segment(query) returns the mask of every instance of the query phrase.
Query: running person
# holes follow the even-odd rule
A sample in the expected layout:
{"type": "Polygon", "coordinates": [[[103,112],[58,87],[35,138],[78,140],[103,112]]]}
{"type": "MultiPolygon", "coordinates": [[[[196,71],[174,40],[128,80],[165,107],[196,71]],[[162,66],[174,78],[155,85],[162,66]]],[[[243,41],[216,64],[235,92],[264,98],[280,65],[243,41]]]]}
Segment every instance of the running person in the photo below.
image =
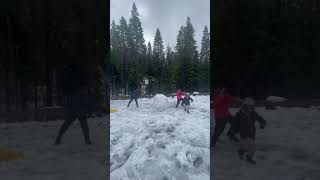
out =
{"type": "MultiPolygon", "coordinates": [[[[224,130],[227,123],[228,123],[232,124],[232,120],[233,118],[230,112],[229,111],[230,106],[235,102],[239,102],[243,101],[239,98],[232,96],[227,93],[225,88],[222,88],[224,89],[214,91],[213,96],[213,104],[215,119],[215,125],[214,134],[211,141],[211,147],[214,147],[220,136],[224,130]]],[[[231,140],[238,141],[239,141],[234,135],[231,128],[230,128],[228,132],[228,136],[231,140]]]]}
{"type": "Polygon", "coordinates": [[[252,164],[256,164],[256,163],[253,159],[254,154],[256,149],[255,140],[255,131],[256,133],[255,123],[257,120],[260,124],[260,128],[262,129],[266,126],[266,122],[262,117],[258,115],[254,109],[254,104],[255,104],[254,100],[250,98],[246,98],[242,106],[235,116],[236,117],[234,117],[238,125],[239,131],[241,139],[240,147],[238,150],[238,154],[241,160],[242,158],[243,160],[245,153],[246,155],[246,161],[247,161],[252,164]]]}
{"type": "Polygon", "coordinates": [[[193,100],[190,96],[188,92],[186,95],[182,100],[182,101],[181,105],[184,106],[184,111],[188,113],[191,113],[189,112],[190,110],[190,101],[193,102],[193,100]]]}
{"type": "Polygon", "coordinates": [[[88,74],[81,70],[80,66],[76,65],[72,65],[65,68],[64,77],[64,92],[67,96],[67,102],[65,107],[66,111],[64,122],[61,127],[59,131],[54,144],[56,145],[60,145],[62,137],[67,130],[73,122],[77,119],[79,120],[84,137],[86,144],[91,144],[89,133],[89,129],[87,119],[97,108],[97,99],[93,93],[90,93],[88,74]]]}
{"type": "Polygon", "coordinates": [[[176,93],[177,99],[177,100],[176,108],[179,106],[182,100],[182,96],[186,94],[180,89],[178,89],[176,93]]]}
{"type": "Polygon", "coordinates": [[[136,89],[131,93],[130,100],[127,106],[128,107],[129,107],[132,101],[135,100],[136,106],[139,107],[138,102],[137,98],[138,99],[140,95],[140,90],[138,88],[136,89]]]}

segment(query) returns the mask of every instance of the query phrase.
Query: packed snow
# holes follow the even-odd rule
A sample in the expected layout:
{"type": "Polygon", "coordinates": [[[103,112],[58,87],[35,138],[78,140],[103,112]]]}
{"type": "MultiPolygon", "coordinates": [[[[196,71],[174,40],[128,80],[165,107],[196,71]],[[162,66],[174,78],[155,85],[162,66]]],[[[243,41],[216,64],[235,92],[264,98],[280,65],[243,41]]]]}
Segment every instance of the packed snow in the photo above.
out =
{"type": "Polygon", "coordinates": [[[63,121],[37,122],[11,123],[0,123],[0,148],[24,152],[24,160],[0,161],[0,168],[1,180],[50,180],[67,179],[84,180],[107,179],[106,166],[106,143],[107,139],[106,132],[106,117],[103,118],[92,118],[88,120],[91,138],[93,145],[85,145],[79,122],[75,121],[70,127],[62,139],[62,143],[59,147],[53,145],[55,138],[63,121]]]}
{"type": "MultiPolygon", "coordinates": [[[[320,110],[317,108],[288,108],[280,107],[276,110],[267,110],[264,108],[257,108],[257,112],[266,119],[267,125],[265,129],[257,129],[256,139],[257,149],[255,157],[257,164],[253,165],[239,159],[237,152],[238,145],[230,142],[226,136],[229,125],[225,130],[224,134],[221,135],[221,141],[216,144],[215,152],[213,152],[214,160],[212,167],[213,179],[226,180],[234,179],[241,180],[255,179],[264,180],[278,179],[285,180],[320,180],[320,173],[319,169],[320,165],[320,146],[319,142],[320,134],[320,110]]],[[[234,114],[238,109],[232,109],[234,114]]]]}
{"type": "Polygon", "coordinates": [[[111,165],[110,170],[111,171],[110,178],[113,180],[129,180],[133,179],[150,180],[194,180],[199,179],[203,180],[210,179],[210,151],[209,147],[210,125],[210,100],[209,96],[192,96],[194,101],[191,105],[190,114],[184,112],[182,107],[175,108],[176,98],[170,98],[158,93],[154,98],[148,99],[139,99],[139,109],[133,103],[128,109],[126,106],[129,100],[115,100],[110,103],[111,108],[120,110],[110,115],[110,161],[111,165]]]}

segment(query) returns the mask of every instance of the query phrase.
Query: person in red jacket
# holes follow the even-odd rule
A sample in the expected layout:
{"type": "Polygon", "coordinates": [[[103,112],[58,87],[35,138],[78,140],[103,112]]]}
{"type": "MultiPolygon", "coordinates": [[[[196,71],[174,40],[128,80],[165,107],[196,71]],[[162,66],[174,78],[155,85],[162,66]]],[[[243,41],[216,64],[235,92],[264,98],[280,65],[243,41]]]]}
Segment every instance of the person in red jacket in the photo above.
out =
{"type": "Polygon", "coordinates": [[[178,89],[176,93],[177,99],[176,109],[178,106],[179,106],[183,98],[181,97],[186,94],[180,89],[178,89]]]}
{"type": "MultiPolygon", "coordinates": [[[[237,102],[243,102],[240,98],[232,96],[227,93],[226,88],[222,88],[221,90],[219,89],[215,90],[213,94],[213,104],[215,120],[215,125],[214,134],[211,141],[211,147],[214,147],[220,135],[221,135],[224,130],[227,123],[228,123],[232,124],[232,120],[233,118],[230,112],[229,111],[230,106],[234,103],[237,102]]],[[[230,128],[228,132],[228,135],[230,139],[238,142],[239,141],[234,135],[234,133],[232,133],[232,129],[230,128]]]]}

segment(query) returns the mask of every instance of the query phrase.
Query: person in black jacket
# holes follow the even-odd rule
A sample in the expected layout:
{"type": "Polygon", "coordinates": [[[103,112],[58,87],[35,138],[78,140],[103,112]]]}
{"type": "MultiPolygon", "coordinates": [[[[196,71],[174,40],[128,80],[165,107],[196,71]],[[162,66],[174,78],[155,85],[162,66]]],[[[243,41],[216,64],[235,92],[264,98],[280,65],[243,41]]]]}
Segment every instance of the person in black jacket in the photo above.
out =
{"type": "Polygon", "coordinates": [[[64,78],[63,80],[64,84],[64,92],[67,98],[67,101],[65,107],[65,119],[59,131],[54,144],[56,145],[60,145],[62,137],[67,130],[73,122],[77,119],[79,120],[84,137],[86,144],[90,144],[92,143],[90,139],[89,133],[89,129],[87,119],[97,108],[98,104],[97,103],[97,97],[90,91],[90,87],[89,83],[88,74],[81,70],[80,66],[76,65],[65,67],[64,78]]]}
{"type": "Polygon", "coordinates": [[[127,107],[129,107],[132,101],[135,100],[137,108],[138,106],[139,108],[138,104],[138,100],[136,99],[138,99],[140,95],[140,91],[137,87],[131,94],[129,103],[128,103],[127,107]]]}
{"type": "Polygon", "coordinates": [[[184,111],[188,113],[191,113],[189,112],[190,110],[190,101],[193,102],[193,100],[190,96],[188,92],[186,95],[182,100],[182,104],[180,105],[184,106],[184,111]]]}
{"type": "Polygon", "coordinates": [[[266,126],[266,122],[262,117],[258,115],[254,109],[254,100],[250,98],[246,98],[242,106],[238,112],[236,114],[234,118],[234,127],[233,127],[235,131],[236,132],[240,133],[241,143],[240,142],[240,147],[238,150],[238,154],[241,160],[242,158],[243,160],[245,153],[246,155],[246,159],[249,163],[256,164],[256,163],[253,159],[256,147],[255,146],[255,131],[256,133],[255,123],[257,120],[260,124],[260,128],[262,129],[266,126]]]}

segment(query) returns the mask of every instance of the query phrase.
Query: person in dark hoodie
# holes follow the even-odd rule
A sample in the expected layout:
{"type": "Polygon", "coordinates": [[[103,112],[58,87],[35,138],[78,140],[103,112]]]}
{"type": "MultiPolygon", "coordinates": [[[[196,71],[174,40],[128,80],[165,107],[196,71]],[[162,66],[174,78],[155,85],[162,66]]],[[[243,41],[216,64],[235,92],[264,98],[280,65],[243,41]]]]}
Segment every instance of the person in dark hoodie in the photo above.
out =
{"type": "Polygon", "coordinates": [[[266,126],[266,122],[262,117],[258,115],[254,109],[254,105],[255,103],[253,99],[251,98],[245,98],[243,104],[240,109],[236,114],[234,118],[236,123],[235,127],[237,127],[237,130],[240,134],[241,141],[240,143],[240,147],[238,150],[238,154],[240,158],[240,159],[244,159],[244,155],[246,154],[246,161],[247,161],[252,164],[256,164],[256,163],[253,159],[256,147],[255,142],[255,131],[256,133],[255,123],[257,120],[260,124],[260,128],[262,129],[266,126]]]}
{"type": "Polygon", "coordinates": [[[190,110],[190,101],[193,102],[193,100],[190,96],[189,93],[186,93],[185,97],[182,99],[182,101],[181,105],[184,106],[184,111],[188,113],[191,113],[189,112],[190,110]]]}
{"type": "Polygon", "coordinates": [[[87,119],[97,108],[97,98],[91,91],[90,93],[90,88],[88,74],[81,70],[81,66],[76,65],[65,66],[64,73],[64,80],[63,78],[64,86],[64,92],[67,98],[67,102],[65,108],[65,114],[66,114],[64,122],[61,127],[59,131],[54,144],[56,145],[60,145],[62,137],[67,130],[73,122],[77,119],[79,120],[86,144],[92,144],[89,134],[89,129],[87,119]]]}
{"type": "Polygon", "coordinates": [[[128,103],[127,107],[129,107],[132,101],[135,100],[136,106],[139,107],[138,102],[137,98],[138,99],[140,95],[140,91],[137,87],[131,94],[129,103],[128,103]]]}

